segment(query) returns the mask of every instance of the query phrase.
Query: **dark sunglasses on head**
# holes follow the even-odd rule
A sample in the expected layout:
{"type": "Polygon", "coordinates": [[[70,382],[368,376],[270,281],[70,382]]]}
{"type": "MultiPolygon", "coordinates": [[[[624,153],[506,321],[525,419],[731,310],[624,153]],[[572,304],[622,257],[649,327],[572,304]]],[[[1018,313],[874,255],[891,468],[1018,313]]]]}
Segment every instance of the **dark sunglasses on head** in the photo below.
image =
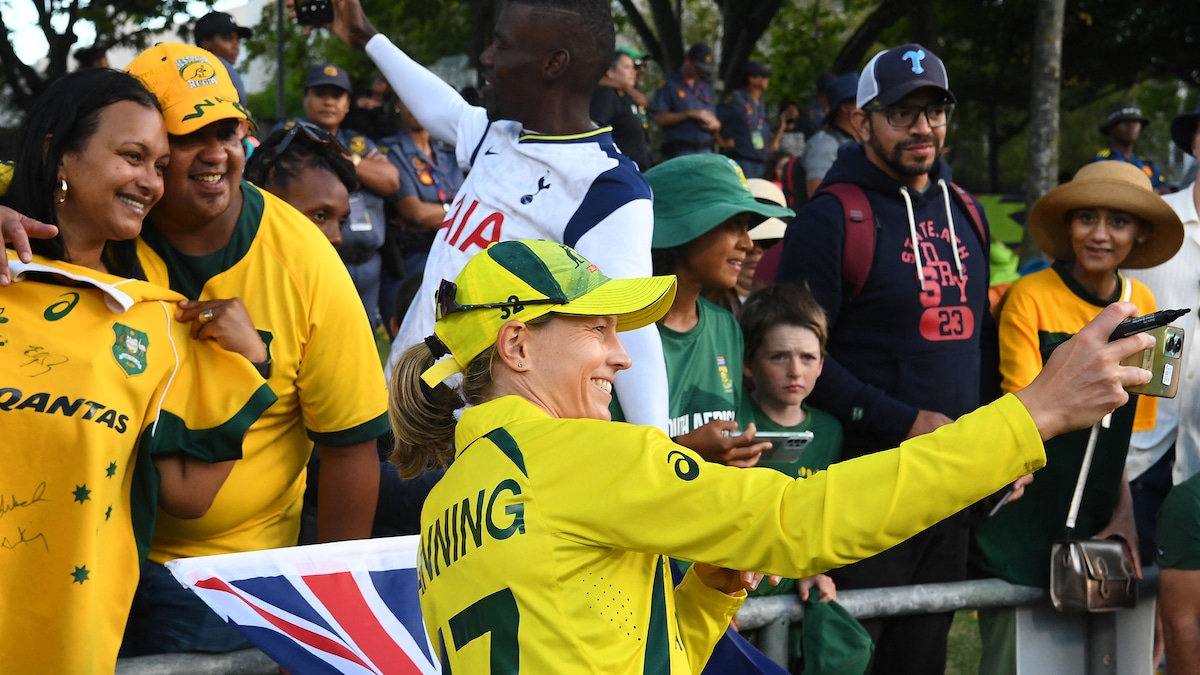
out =
{"type": "MultiPolygon", "coordinates": [[[[473,304],[460,304],[456,301],[457,285],[453,282],[446,280],[442,280],[435,296],[436,302],[436,320],[440,320],[444,317],[459,311],[478,309],[513,308],[513,313],[519,312],[526,305],[567,304],[568,299],[560,297],[524,300],[511,295],[506,301],[493,303],[473,304]]],[[[505,316],[501,318],[509,318],[505,316]]]]}
{"type": "Polygon", "coordinates": [[[273,160],[283,155],[296,137],[302,134],[309,140],[315,143],[323,145],[332,145],[342,154],[349,157],[350,153],[334,136],[324,129],[310,122],[301,120],[296,122],[289,128],[287,133],[277,146],[272,150],[271,159],[273,160]]]}

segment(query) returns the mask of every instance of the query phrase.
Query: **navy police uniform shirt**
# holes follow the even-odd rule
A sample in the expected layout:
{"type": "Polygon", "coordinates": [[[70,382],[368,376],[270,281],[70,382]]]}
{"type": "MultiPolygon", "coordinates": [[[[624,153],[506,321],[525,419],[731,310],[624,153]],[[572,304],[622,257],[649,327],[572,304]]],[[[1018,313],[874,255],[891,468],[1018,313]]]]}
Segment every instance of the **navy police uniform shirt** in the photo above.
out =
{"type": "Polygon", "coordinates": [[[755,102],[746,90],[734,90],[719,108],[719,118],[722,124],[721,133],[724,138],[733,140],[735,145],[732,150],[733,157],[747,169],[747,164],[757,164],[758,171],[751,175],[747,172],[747,177],[761,177],[762,165],[766,160],[770,151],[771,130],[767,120],[767,111],[765,102],[761,101],[755,102]]]}
{"type": "MultiPolygon", "coordinates": [[[[711,84],[699,77],[689,87],[677,71],[667,76],[665,83],[657,92],[651,105],[652,112],[681,112],[698,109],[706,109],[715,114],[716,105],[711,84]]],[[[713,134],[705,130],[694,120],[690,119],[675,125],[663,127],[664,142],[682,144],[690,146],[711,146],[715,139],[713,134]]]]}
{"type": "Polygon", "coordinates": [[[401,188],[394,197],[398,199],[409,196],[416,196],[421,202],[437,204],[450,204],[464,179],[464,175],[456,160],[454,150],[445,148],[436,142],[431,142],[432,158],[418,148],[409,133],[402,128],[398,133],[379,141],[389,159],[401,172],[401,188]]]}
{"type": "Polygon", "coordinates": [[[1129,157],[1125,156],[1111,148],[1104,148],[1097,153],[1091,162],[1104,161],[1122,161],[1138,168],[1144,172],[1151,181],[1152,188],[1157,189],[1164,186],[1165,182],[1161,173],[1151,161],[1143,159],[1134,154],[1129,157]]]}

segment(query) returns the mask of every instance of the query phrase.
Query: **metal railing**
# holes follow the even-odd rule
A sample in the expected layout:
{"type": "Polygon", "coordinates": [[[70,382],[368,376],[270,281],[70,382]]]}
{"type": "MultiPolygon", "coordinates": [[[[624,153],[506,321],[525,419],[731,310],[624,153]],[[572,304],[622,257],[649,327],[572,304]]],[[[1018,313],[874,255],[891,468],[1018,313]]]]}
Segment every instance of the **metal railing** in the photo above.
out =
{"type": "MultiPolygon", "coordinates": [[[[1051,606],[1047,589],[1011,584],[995,578],[969,581],[857,590],[838,591],[838,601],[850,614],[859,619],[892,616],[941,613],[963,609],[979,609],[1005,607],[1051,606]]],[[[791,623],[802,622],[804,609],[797,596],[771,596],[748,599],[738,613],[739,628],[743,630],[760,629],[758,648],[776,663],[786,665],[788,656],[788,631],[791,623]]],[[[1158,568],[1143,567],[1144,579],[1138,584],[1141,597],[1155,596],[1158,586],[1158,568]]],[[[1104,650],[1108,646],[1097,643],[1096,649],[1104,650]]]]}
{"type": "MultiPolygon", "coordinates": [[[[888,616],[938,613],[958,610],[1004,607],[1049,606],[1048,592],[1042,588],[1014,585],[994,578],[960,582],[858,590],[838,591],[838,601],[852,615],[860,619],[888,616]]],[[[228,654],[178,654],[118,659],[117,675],[277,675],[280,671],[278,666],[258,650],[250,649],[228,654]]],[[[742,630],[760,629],[759,648],[775,662],[786,665],[788,656],[788,632],[790,624],[803,621],[804,609],[796,596],[772,596],[748,599],[737,615],[742,630]]],[[[1141,596],[1146,597],[1157,594],[1158,570],[1154,567],[1144,567],[1144,578],[1139,585],[1141,596]]],[[[1112,649],[1105,642],[1098,642],[1092,650],[1100,652],[1112,649]]]]}

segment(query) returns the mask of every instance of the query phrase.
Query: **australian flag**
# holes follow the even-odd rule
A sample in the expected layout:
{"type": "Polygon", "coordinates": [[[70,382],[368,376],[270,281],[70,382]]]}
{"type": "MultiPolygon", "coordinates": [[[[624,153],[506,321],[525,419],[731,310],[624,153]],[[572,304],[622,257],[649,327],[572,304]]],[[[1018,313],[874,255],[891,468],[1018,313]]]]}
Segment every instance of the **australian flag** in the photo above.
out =
{"type": "Polygon", "coordinates": [[[441,672],[425,630],[419,606],[416,569],[418,536],[407,536],[174,560],[166,564],[174,576],[273,660],[292,673],[321,674],[430,675],[441,672]]]}

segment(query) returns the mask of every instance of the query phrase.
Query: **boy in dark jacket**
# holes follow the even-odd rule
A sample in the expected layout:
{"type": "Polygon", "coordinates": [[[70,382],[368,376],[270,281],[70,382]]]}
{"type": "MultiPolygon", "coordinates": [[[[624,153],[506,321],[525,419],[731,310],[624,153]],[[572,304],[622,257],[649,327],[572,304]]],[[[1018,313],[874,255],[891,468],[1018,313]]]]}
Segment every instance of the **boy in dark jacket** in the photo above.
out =
{"type": "MultiPolygon", "coordinates": [[[[870,61],[860,77],[856,106],[851,121],[862,142],[843,146],[821,187],[844,182],[858,187],[868,200],[875,224],[869,271],[859,289],[847,281],[843,255],[849,211],[835,195],[819,191],[787,230],[777,281],[808,284],[829,317],[830,332],[825,366],[810,399],[813,404],[836,415],[844,427],[843,459],[868,454],[935,429],[980,406],[982,363],[994,363],[995,355],[983,359],[984,345],[994,349],[994,338],[980,338],[994,328],[988,305],[988,243],[979,234],[966,204],[951,184],[950,168],[940,157],[954,103],[942,61],[923,46],[910,44],[879,53],[870,61]]],[[[841,589],[952,581],[965,578],[967,531],[960,517],[953,517],[886,552],[831,574],[841,589]]],[[[870,673],[941,673],[945,670],[946,638],[953,614],[865,621],[877,646],[870,673]]]]}

